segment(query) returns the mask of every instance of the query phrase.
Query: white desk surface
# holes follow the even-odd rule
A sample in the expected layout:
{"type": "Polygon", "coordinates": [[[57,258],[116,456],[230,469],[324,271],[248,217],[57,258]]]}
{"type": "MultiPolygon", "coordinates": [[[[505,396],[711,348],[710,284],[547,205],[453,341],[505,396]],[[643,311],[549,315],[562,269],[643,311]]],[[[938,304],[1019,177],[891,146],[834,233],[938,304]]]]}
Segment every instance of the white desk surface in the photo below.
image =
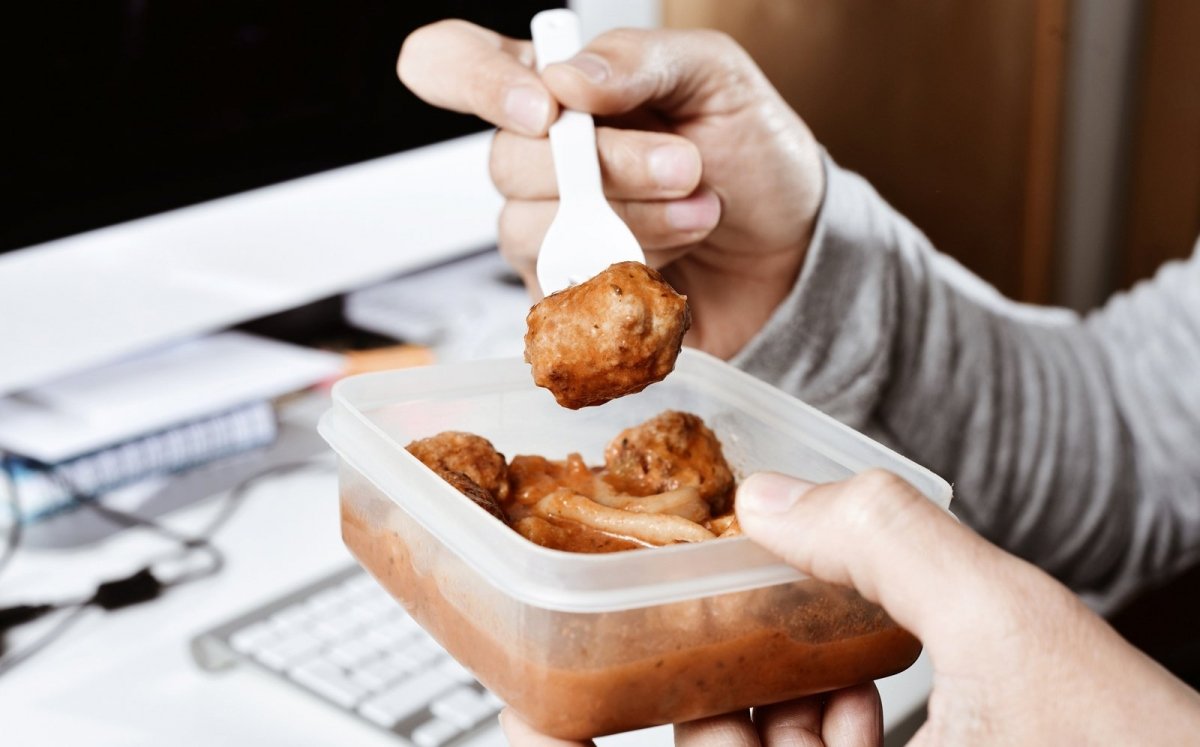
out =
{"type": "MultiPolygon", "coordinates": [[[[219,575],[169,591],[161,600],[114,612],[89,611],[62,638],[0,680],[0,712],[5,744],[20,745],[197,745],[352,745],[394,747],[398,743],[387,735],[247,666],[215,674],[202,671],[192,661],[187,645],[193,635],[351,562],[339,536],[336,484],[330,456],[328,472],[306,471],[267,480],[250,491],[235,516],[217,535],[216,543],[226,555],[227,565],[219,575]]],[[[98,545],[73,552],[21,550],[0,580],[0,605],[77,597],[91,591],[98,581],[124,576],[170,546],[150,533],[129,529],[98,545]]],[[[924,657],[908,672],[881,682],[886,723],[895,723],[923,701],[929,686],[929,669],[924,657]]],[[[211,499],[168,515],[167,522],[179,528],[201,527],[219,504],[211,499]]],[[[671,744],[669,726],[600,740],[602,746],[671,744]]],[[[496,729],[470,742],[473,746],[505,743],[496,729]]],[[[11,641],[19,647],[34,630],[11,641]]]]}

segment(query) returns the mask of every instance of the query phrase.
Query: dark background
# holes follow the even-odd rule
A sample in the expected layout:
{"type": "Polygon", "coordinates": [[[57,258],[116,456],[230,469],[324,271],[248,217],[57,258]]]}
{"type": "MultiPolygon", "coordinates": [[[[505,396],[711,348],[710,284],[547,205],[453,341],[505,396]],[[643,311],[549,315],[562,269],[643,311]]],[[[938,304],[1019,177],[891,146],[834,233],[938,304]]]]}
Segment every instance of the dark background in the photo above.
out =
{"type": "Polygon", "coordinates": [[[3,32],[5,124],[0,146],[0,193],[6,195],[0,223],[0,252],[375,157],[485,128],[476,118],[439,111],[420,102],[397,81],[394,64],[404,37],[417,26],[446,17],[463,17],[516,37],[528,38],[528,21],[537,10],[564,6],[563,2],[460,0],[415,3],[404,0],[348,0],[313,2],[290,0],[82,0],[7,4],[3,32]]]}

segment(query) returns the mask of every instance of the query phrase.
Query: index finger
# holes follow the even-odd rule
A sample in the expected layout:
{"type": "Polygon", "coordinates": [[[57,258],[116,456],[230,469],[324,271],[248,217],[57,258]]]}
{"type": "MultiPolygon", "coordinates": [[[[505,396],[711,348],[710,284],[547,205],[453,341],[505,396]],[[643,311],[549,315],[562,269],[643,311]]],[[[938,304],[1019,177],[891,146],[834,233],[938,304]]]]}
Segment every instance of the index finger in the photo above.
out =
{"type": "Polygon", "coordinates": [[[397,72],[402,82],[420,98],[433,105],[459,112],[474,114],[496,126],[535,136],[543,135],[557,115],[558,106],[533,68],[534,56],[531,42],[513,39],[462,20],[450,19],[421,27],[408,36],[403,44],[397,64],[397,72]]]}
{"type": "Polygon", "coordinates": [[[761,102],[765,96],[778,96],[746,51],[724,33],[709,30],[641,29],[617,29],[600,35],[571,60],[547,66],[541,73],[554,97],[566,107],[604,116],[622,115],[644,106],[672,118],[728,113],[761,102]]]}

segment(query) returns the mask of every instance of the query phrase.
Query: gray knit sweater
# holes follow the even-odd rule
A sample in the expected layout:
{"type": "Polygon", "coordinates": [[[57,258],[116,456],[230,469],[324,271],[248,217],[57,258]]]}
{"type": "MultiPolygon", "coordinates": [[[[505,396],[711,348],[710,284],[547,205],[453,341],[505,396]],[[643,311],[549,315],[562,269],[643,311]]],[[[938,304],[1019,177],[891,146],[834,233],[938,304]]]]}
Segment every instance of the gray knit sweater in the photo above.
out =
{"type": "Polygon", "coordinates": [[[795,288],[762,330],[732,362],[888,444],[955,483],[954,512],[991,541],[1038,564],[1103,607],[1110,607],[1132,592],[1200,560],[1200,248],[1188,262],[1167,264],[1154,279],[1111,299],[1104,308],[1083,318],[1066,311],[1013,303],[931,246],[927,238],[893,209],[863,180],[826,160],[827,190],[805,266],[795,288]]]}

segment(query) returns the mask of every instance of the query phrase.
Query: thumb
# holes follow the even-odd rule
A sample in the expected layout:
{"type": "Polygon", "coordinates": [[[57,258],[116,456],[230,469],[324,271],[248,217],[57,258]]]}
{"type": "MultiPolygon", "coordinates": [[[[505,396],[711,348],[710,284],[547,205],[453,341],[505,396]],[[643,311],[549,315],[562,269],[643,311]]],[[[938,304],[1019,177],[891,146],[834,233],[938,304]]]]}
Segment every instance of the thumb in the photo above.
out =
{"type": "Polygon", "coordinates": [[[727,113],[742,103],[758,100],[755,91],[774,91],[747,53],[727,35],[710,30],[659,30],[620,29],[600,35],[569,61],[546,66],[541,75],[546,86],[565,107],[600,115],[624,114],[644,105],[670,117],[683,118],[718,112],[727,113]]]}
{"type": "Polygon", "coordinates": [[[864,597],[881,605],[895,621],[929,645],[939,637],[938,628],[957,625],[964,618],[953,613],[960,604],[965,612],[975,609],[991,567],[1005,559],[1004,555],[945,513],[904,480],[888,472],[875,469],[845,481],[816,485],[775,473],[754,474],[739,487],[736,500],[737,517],[745,534],[796,568],[820,580],[853,587],[864,597]]]}

